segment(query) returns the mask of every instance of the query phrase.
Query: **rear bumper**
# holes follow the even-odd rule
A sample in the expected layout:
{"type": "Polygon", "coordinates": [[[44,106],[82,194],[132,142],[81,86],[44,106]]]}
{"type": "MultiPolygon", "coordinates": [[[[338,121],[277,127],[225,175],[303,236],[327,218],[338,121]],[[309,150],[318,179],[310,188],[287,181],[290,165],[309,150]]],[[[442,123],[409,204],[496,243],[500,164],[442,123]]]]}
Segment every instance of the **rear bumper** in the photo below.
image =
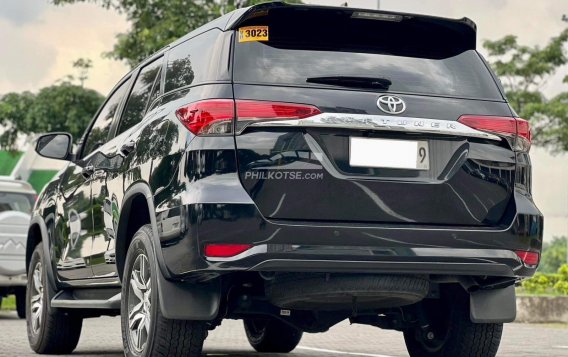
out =
{"type": "Polygon", "coordinates": [[[526,267],[513,251],[518,250],[540,252],[542,245],[543,216],[529,198],[521,194],[515,193],[516,213],[509,226],[496,228],[446,227],[435,227],[406,225],[346,224],[330,222],[275,221],[264,218],[253,203],[209,203],[191,204],[158,214],[157,220],[163,256],[168,275],[173,278],[212,278],[225,273],[244,271],[334,272],[367,273],[389,273],[507,277],[523,278],[532,276],[537,267],[526,267]],[[253,244],[254,248],[237,256],[229,258],[207,258],[203,256],[203,245],[212,243],[253,244]],[[171,221],[180,223],[172,226],[171,221]],[[174,230],[165,227],[179,227],[174,230]]]}

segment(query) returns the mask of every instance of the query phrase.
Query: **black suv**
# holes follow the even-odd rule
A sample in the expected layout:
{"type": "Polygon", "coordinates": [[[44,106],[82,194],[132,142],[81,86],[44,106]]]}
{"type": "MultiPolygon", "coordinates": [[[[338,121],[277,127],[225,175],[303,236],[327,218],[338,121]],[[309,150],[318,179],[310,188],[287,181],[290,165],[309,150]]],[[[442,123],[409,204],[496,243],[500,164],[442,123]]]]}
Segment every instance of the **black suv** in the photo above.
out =
{"type": "Polygon", "coordinates": [[[259,352],[289,352],[297,346],[304,332],[323,332],[344,320],[403,332],[410,356],[495,356],[504,324],[515,319],[515,283],[536,272],[542,243],[543,218],[531,197],[530,128],[511,108],[498,81],[476,49],[476,27],[472,21],[379,11],[285,4],[277,2],[236,10],[194,31],[144,61],[118,83],[90,125],[76,151],[71,153],[72,138],[63,132],[40,136],[36,149],[41,155],[70,162],[43,191],[36,204],[27,241],[28,290],[27,301],[28,336],[32,349],[40,353],[69,353],[77,346],[83,318],[120,314],[126,356],[199,355],[208,331],[220,325],[223,319],[242,319],[250,344],[259,352]]]}

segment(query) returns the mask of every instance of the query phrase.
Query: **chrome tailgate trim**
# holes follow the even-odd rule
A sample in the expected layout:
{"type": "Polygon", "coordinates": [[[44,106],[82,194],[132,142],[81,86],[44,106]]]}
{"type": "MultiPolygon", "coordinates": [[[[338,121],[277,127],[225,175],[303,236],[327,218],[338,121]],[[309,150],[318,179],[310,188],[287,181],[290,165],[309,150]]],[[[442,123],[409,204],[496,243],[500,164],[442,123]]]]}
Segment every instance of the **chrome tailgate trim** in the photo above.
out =
{"type": "Polygon", "coordinates": [[[446,120],[393,116],[358,114],[328,113],[322,113],[311,117],[302,119],[280,120],[252,121],[243,127],[237,134],[240,134],[247,127],[315,127],[334,128],[357,129],[362,129],[384,131],[392,131],[416,133],[427,133],[441,135],[447,135],[478,138],[497,141],[501,141],[501,137],[471,128],[459,122],[446,120]]]}

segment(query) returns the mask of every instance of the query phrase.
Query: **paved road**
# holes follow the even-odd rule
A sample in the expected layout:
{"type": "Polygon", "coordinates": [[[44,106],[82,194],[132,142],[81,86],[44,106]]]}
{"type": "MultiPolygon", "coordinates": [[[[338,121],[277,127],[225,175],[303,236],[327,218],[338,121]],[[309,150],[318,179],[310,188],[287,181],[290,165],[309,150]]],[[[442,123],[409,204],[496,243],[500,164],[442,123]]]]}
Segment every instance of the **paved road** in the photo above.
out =
{"type": "MultiPolygon", "coordinates": [[[[305,335],[299,347],[291,355],[301,357],[343,357],[347,356],[358,357],[382,357],[407,356],[401,333],[380,330],[372,327],[355,325],[351,326],[346,323],[342,323],[324,334],[305,335]]],[[[568,356],[568,328],[554,328],[531,325],[511,324],[506,326],[499,356],[526,357],[524,356],[553,357],[568,356]]],[[[82,336],[75,354],[83,356],[122,356],[122,348],[120,334],[119,317],[111,318],[105,317],[85,321],[82,336]]],[[[281,357],[290,355],[279,355],[257,354],[249,347],[240,321],[224,321],[223,325],[211,333],[206,343],[204,351],[207,356],[261,357],[281,357]]],[[[28,347],[25,324],[22,320],[17,319],[14,313],[0,313],[0,356],[35,356],[28,347]]]]}

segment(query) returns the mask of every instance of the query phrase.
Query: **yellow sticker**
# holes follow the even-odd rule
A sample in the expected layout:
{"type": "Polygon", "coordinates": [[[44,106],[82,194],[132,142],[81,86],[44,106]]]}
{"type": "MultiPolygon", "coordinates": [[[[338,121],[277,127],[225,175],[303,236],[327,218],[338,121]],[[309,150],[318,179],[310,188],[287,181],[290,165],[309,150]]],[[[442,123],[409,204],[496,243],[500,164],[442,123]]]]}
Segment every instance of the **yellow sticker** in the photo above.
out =
{"type": "Polygon", "coordinates": [[[267,41],[269,40],[269,30],[268,26],[249,26],[240,28],[239,29],[239,42],[267,41]]]}

